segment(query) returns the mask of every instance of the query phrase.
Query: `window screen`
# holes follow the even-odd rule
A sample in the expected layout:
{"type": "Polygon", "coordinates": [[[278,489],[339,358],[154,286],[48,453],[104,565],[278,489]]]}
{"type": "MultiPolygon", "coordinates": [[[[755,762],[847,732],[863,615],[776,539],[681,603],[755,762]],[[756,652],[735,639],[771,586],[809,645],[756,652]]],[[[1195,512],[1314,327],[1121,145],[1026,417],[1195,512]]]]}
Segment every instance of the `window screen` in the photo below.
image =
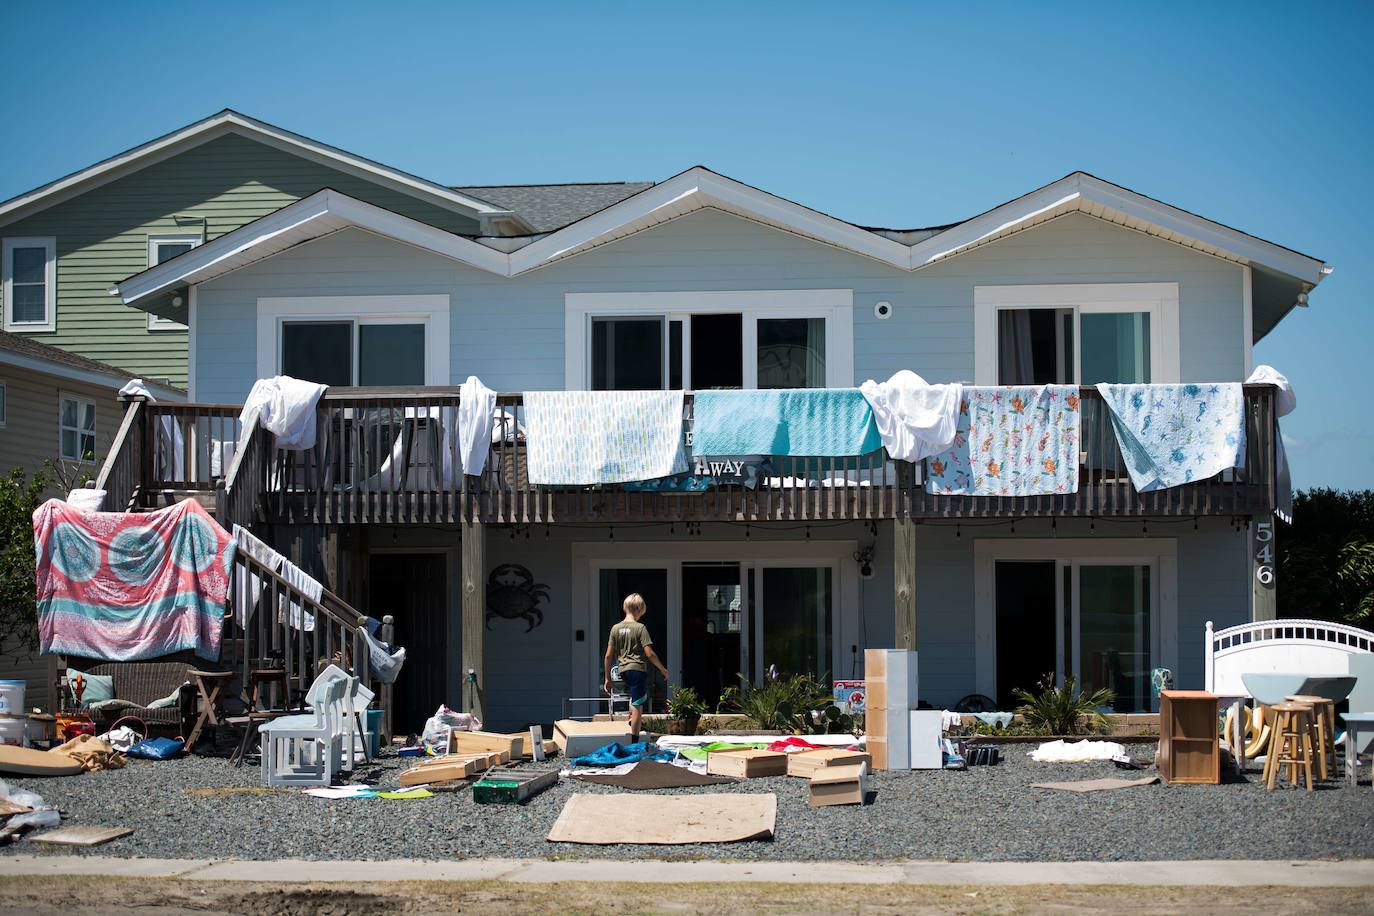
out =
{"type": "Polygon", "coordinates": [[[425,378],[425,326],[421,324],[365,324],[359,326],[358,384],[364,386],[423,385],[425,378]]]}

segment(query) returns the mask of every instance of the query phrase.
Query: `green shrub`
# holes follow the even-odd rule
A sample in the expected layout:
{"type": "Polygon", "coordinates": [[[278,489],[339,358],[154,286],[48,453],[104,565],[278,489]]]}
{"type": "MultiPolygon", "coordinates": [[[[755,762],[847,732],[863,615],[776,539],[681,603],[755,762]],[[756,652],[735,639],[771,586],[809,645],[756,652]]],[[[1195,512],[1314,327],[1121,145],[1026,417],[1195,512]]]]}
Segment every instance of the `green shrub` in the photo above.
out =
{"type": "Polygon", "coordinates": [[[18,648],[37,648],[35,577],[35,554],[32,514],[43,501],[49,478],[44,473],[35,473],[30,478],[22,468],[16,467],[0,478],[0,642],[18,648]]]}
{"type": "Polygon", "coordinates": [[[1012,692],[1022,704],[1015,711],[1031,728],[1043,728],[1048,735],[1074,735],[1106,732],[1110,727],[1110,721],[1099,711],[1103,707],[1110,707],[1114,702],[1114,693],[1105,687],[1086,695],[1079,691],[1073,676],[1066,677],[1063,687],[1056,687],[1054,674],[1047,674],[1038,684],[1039,693],[1033,694],[1019,687],[1012,692]]]}
{"type": "Polygon", "coordinates": [[[833,693],[829,686],[806,675],[794,675],[789,677],[767,678],[760,685],[750,682],[741,676],[741,684],[725,689],[717,708],[718,713],[742,715],[758,729],[782,731],[797,734],[831,734],[854,733],[855,717],[840,710],[833,702],[833,693]]]}
{"type": "Polygon", "coordinates": [[[707,711],[707,706],[695,689],[691,687],[674,687],[671,691],[671,696],[667,702],[667,712],[674,719],[683,720],[699,718],[707,711]]]}

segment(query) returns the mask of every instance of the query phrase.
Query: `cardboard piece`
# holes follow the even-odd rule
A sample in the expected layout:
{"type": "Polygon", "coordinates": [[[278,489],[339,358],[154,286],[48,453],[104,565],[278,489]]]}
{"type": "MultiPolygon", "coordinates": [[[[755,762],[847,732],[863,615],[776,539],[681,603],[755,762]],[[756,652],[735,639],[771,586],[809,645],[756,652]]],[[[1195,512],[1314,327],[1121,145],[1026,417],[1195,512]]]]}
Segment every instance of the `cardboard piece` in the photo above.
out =
{"type": "Polygon", "coordinates": [[[754,778],[786,775],[788,771],[788,754],[760,749],[743,749],[741,750],[717,751],[709,752],[707,760],[707,774],[714,775],[750,778],[754,778]]]}
{"type": "Polygon", "coordinates": [[[865,671],[865,724],[867,740],[866,746],[875,769],[910,770],[910,724],[908,713],[918,706],[917,673],[917,652],[892,649],[866,649],[864,657],[865,671]]]}
{"type": "Polygon", "coordinates": [[[588,754],[607,744],[614,743],[626,745],[631,743],[631,735],[627,722],[583,722],[572,720],[558,720],[554,725],[553,740],[560,753],[567,757],[576,757],[588,754]]]}
{"type": "Polygon", "coordinates": [[[471,732],[455,729],[450,732],[450,740],[448,750],[450,754],[473,754],[498,752],[504,754],[506,761],[522,757],[528,736],[523,734],[513,735],[476,731],[471,732]]]}
{"type": "Polygon", "coordinates": [[[871,756],[865,752],[830,748],[825,749],[791,753],[787,755],[787,775],[797,777],[810,778],[817,770],[828,767],[864,764],[871,765],[871,756]]]}
{"type": "Polygon", "coordinates": [[[572,774],[573,779],[635,791],[694,787],[710,785],[732,784],[737,781],[731,778],[698,774],[690,769],[658,761],[644,760],[635,764],[625,773],[572,774]]]}
{"type": "Polygon", "coordinates": [[[831,766],[818,769],[810,779],[809,786],[809,803],[814,807],[854,804],[864,804],[867,790],[868,764],[861,763],[851,765],[831,766]]]}
{"type": "Polygon", "coordinates": [[[92,846],[99,845],[133,833],[133,828],[113,827],[78,827],[74,826],[49,831],[32,837],[34,842],[58,845],[83,846],[92,846]]]}
{"type": "Polygon", "coordinates": [[[577,793],[568,800],[547,837],[549,841],[600,845],[621,844],[665,844],[720,843],[772,838],[776,823],[777,801],[775,794],[722,793],[683,795],[591,794],[577,793]]]}
{"type": "Polygon", "coordinates": [[[1104,778],[1069,782],[1041,783],[1031,784],[1031,788],[1038,788],[1071,791],[1081,793],[1127,788],[1154,784],[1161,780],[1157,775],[1133,780],[1116,778],[1104,778]]]}

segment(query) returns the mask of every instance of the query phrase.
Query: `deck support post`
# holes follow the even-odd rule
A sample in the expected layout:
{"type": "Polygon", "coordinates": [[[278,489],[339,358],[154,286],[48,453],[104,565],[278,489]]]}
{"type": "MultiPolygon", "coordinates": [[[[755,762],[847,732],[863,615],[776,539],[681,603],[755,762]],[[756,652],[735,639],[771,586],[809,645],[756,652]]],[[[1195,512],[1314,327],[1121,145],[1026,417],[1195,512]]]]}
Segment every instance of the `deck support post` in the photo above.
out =
{"type": "Polygon", "coordinates": [[[895,648],[913,651],[917,649],[916,626],[916,551],[915,522],[910,516],[900,515],[893,520],[894,616],[894,640],[895,648]]]}
{"type": "Polygon", "coordinates": [[[461,547],[461,578],[463,694],[467,711],[482,719],[486,718],[483,701],[485,685],[485,526],[483,522],[471,518],[465,510],[460,525],[461,547]]]}

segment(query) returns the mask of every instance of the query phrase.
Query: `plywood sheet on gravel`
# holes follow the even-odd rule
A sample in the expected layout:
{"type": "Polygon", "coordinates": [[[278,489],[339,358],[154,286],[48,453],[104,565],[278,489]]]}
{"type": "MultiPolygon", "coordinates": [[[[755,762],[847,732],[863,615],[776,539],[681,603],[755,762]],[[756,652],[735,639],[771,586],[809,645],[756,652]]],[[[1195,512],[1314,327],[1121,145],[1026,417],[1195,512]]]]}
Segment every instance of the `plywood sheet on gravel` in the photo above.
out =
{"type": "Polygon", "coordinates": [[[701,843],[723,843],[772,838],[775,828],[778,798],[773,794],[704,794],[679,796],[576,793],[568,800],[547,837],[548,841],[598,845],[631,844],[675,845],[701,843]]]}

